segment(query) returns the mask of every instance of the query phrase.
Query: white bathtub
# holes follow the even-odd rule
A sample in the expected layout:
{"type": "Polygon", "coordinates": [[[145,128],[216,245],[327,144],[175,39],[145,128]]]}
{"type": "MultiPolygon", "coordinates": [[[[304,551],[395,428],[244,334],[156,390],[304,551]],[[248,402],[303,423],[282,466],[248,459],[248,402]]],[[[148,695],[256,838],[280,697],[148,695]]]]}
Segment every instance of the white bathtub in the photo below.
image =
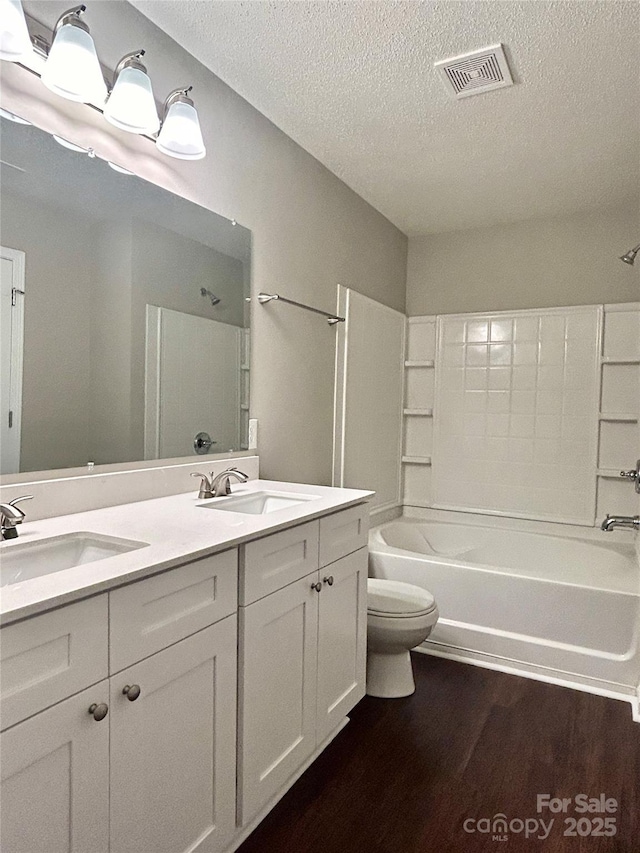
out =
{"type": "Polygon", "coordinates": [[[421,650],[567,684],[634,701],[636,714],[640,676],[639,630],[640,626],[640,568],[634,544],[616,542],[614,533],[600,535],[591,531],[581,537],[552,535],[471,524],[401,518],[373,529],[370,534],[370,576],[398,579],[426,588],[435,595],[441,619],[421,650]]]}

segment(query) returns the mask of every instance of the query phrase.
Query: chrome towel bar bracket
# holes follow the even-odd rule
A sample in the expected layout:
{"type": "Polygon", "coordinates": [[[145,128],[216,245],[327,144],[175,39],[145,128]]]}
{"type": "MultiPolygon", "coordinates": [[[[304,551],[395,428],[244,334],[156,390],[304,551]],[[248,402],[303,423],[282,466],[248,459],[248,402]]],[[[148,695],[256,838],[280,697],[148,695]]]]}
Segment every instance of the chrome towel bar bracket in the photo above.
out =
{"type": "Polygon", "coordinates": [[[273,301],[280,301],[320,315],[326,318],[329,325],[334,325],[341,322],[345,322],[345,318],[334,314],[331,314],[320,309],[289,299],[278,294],[269,294],[260,292],[257,298],[259,303],[263,305],[273,301]]]}

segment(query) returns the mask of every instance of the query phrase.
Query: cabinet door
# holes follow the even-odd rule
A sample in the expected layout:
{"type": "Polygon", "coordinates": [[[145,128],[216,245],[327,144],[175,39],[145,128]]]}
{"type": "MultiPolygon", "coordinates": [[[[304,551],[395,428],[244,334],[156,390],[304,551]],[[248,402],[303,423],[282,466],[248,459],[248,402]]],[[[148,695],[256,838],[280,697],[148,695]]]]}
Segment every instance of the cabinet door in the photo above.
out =
{"type": "Polygon", "coordinates": [[[111,700],[111,853],[185,853],[210,853],[226,849],[235,827],[236,665],[237,618],[233,615],[110,678],[111,700]],[[127,686],[141,690],[133,702],[122,691],[127,686]]]}
{"type": "Polygon", "coordinates": [[[240,610],[241,664],[240,692],[239,783],[239,815],[243,826],[275,795],[315,749],[318,592],[311,586],[318,581],[317,573],[303,578],[240,610]]]}
{"type": "Polygon", "coordinates": [[[44,711],[5,731],[0,738],[2,777],[0,800],[0,849],[5,853],[107,853],[109,846],[109,717],[97,722],[88,711],[91,704],[108,703],[108,684],[106,680],[44,711]]]}
{"type": "Polygon", "coordinates": [[[366,661],[367,585],[367,549],[363,548],[320,570],[321,592],[319,597],[318,648],[318,690],[317,705],[318,709],[317,732],[318,743],[322,742],[336,727],[344,717],[365,694],[366,661]]]}

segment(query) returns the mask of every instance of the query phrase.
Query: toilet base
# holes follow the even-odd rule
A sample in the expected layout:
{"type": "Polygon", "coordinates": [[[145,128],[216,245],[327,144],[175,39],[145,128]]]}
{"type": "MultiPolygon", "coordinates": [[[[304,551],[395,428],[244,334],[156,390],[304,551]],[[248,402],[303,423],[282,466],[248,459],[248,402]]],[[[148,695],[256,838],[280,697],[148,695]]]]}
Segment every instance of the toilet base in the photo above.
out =
{"type": "Polygon", "coordinates": [[[400,698],[409,696],[415,692],[415,686],[409,650],[391,653],[382,653],[369,650],[367,656],[367,680],[366,691],[367,695],[379,698],[400,698]]]}

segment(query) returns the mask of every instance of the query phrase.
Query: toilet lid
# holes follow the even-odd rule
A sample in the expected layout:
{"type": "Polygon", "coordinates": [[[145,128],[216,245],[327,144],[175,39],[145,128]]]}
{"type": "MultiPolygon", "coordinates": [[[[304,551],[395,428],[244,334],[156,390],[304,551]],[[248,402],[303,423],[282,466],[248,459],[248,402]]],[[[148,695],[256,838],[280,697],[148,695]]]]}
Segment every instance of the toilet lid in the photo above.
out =
{"type": "Polygon", "coordinates": [[[368,578],[368,611],[375,613],[395,615],[403,615],[425,613],[435,608],[435,600],[432,594],[423,588],[407,583],[383,579],[368,578]]]}

